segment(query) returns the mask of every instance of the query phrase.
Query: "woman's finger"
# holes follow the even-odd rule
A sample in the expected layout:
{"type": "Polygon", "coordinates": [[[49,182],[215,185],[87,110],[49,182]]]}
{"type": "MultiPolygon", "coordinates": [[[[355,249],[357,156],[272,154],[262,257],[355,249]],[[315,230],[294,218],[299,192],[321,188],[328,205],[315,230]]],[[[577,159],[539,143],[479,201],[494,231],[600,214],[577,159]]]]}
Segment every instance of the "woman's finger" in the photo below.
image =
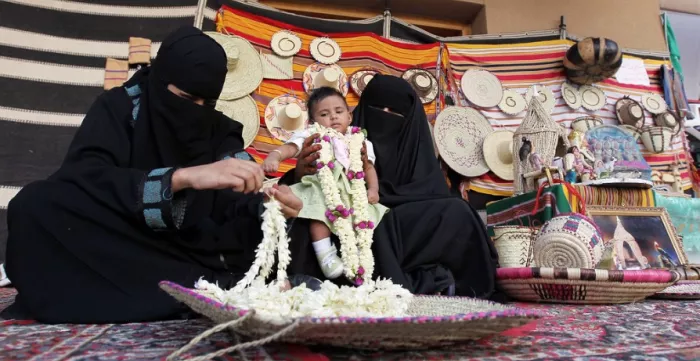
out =
{"type": "Polygon", "coordinates": [[[229,176],[227,180],[227,187],[232,189],[235,192],[241,192],[245,189],[245,184],[244,180],[236,176],[229,176]]]}

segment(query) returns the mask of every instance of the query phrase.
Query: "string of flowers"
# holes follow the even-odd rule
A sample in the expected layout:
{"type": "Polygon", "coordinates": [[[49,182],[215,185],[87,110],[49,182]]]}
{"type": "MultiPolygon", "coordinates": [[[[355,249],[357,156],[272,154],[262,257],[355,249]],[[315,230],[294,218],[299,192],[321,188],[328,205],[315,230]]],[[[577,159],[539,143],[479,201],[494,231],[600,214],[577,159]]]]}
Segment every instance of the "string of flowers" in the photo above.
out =
{"type": "Polygon", "coordinates": [[[341,248],[341,258],[344,263],[344,274],[358,286],[363,284],[373,274],[374,262],[371,247],[374,229],[374,223],[369,220],[367,193],[361,151],[366,135],[359,127],[352,127],[349,136],[343,135],[332,129],[316,124],[314,131],[320,135],[317,141],[322,147],[319,153],[319,159],[317,163],[318,175],[327,208],[325,215],[333,225],[340,240],[341,248]],[[333,170],[340,165],[336,164],[331,141],[334,137],[338,141],[348,141],[350,164],[346,174],[351,186],[350,191],[352,206],[344,204],[333,174],[333,170]]]}

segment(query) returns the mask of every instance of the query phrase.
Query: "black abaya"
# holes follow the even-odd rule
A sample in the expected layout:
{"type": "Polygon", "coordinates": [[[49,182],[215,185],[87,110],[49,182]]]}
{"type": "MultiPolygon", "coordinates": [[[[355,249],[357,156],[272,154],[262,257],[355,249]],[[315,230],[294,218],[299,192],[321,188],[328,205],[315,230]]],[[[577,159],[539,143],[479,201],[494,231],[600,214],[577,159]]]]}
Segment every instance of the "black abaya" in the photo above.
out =
{"type": "MultiPolygon", "coordinates": [[[[455,286],[457,295],[487,298],[494,293],[497,254],[487,235],[484,224],[475,211],[468,203],[450,193],[436,158],[425,113],[417,95],[406,81],[392,76],[377,75],[367,85],[354,112],[353,124],[365,128],[374,146],[377,158],[375,163],[380,183],[380,202],[391,209],[375,229],[373,248],[376,265],[374,275],[389,278],[418,294],[432,294],[445,291],[451,285],[455,286]]],[[[292,170],[282,180],[289,181],[294,178],[292,170]]]]}
{"type": "Polygon", "coordinates": [[[169,184],[176,168],[206,164],[228,157],[253,160],[243,149],[242,126],[214,109],[210,103],[202,106],[171,93],[166,86],[172,84],[195,97],[215,100],[221,91],[226,72],[225,52],[216,42],[195,28],[187,27],[173,32],[163,43],[152,67],[141,70],[122,87],[112,89],[99,97],[88,112],[70,147],[64,163],[49,179],[28,185],[8,204],[8,225],[7,274],[19,292],[15,309],[25,311],[25,316],[45,322],[91,323],[148,321],[174,317],[182,310],[180,305],[158,289],[158,281],[170,280],[189,286],[202,276],[225,287],[231,285],[250,267],[256,246],[261,239],[260,220],[262,196],[237,194],[231,191],[182,191],[173,195],[169,184]]]}

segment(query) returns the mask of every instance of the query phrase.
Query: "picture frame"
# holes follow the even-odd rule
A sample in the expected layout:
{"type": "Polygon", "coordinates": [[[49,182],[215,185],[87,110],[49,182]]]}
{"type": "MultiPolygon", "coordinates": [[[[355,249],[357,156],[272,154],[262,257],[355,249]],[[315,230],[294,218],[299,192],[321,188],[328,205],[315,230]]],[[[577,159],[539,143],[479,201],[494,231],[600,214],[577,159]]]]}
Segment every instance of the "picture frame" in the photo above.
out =
{"type": "Polygon", "coordinates": [[[616,265],[618,269],[632,269],[665,268],[669,269],[688,264],[688,260],[679,237],[666,209],[661,207],[627,207],[587,206],[587,216],[599,227],[606,246],[611,242],[618,242],[614,246],[616,258],[616,265]]]}

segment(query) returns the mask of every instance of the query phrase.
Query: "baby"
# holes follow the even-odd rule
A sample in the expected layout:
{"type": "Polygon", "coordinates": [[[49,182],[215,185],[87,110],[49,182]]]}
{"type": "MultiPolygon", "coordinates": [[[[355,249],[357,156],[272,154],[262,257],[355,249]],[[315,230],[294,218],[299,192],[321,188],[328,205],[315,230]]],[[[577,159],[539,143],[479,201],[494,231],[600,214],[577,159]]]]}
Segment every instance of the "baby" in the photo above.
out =
{"type": "MultiPolygon", "coordinates": [[[[318,261],[325,276],[330,279],[338,278],[343,272],[343,264],[338,255],[336,247],[332,244],[330,238],[333,225],[328,221],[326,213],[327,209],[320,183],[316,175],[304,177],[301,182],[292,188],[297,196],[304,201],[304,206],[298,218],[306,218],[311,220],[310,230],[312,242],[318,261]]],[[[317,89],[310,95],[307,104],[310,121],[335,130],[340,134],[349,135],[352,116],[344,96],[338,90],[328,87],[322,87],[317,89]]],[[[378,176],[374,167],[375,156],[372,144],[369,140],[365,140],[366,159],[363,163],[363,170],[367,187],[367,194],[370,218],[376,225],[388,208],[378,204],[379,194],[378,176]]],[[[308,129],[293,134],[285,144],[272,151],[264,161],[263,168],[268,174],[277,171],[281,161],[295,157],[299,154],[304,140],[312,134],[308,129]]],[[[340,166],[334,168],[334,176],[342,198],[349,201],[349,185],[346,175],[349,156],[347,142],[333,138],[332,142],[335,156],[340,166]]]]}

